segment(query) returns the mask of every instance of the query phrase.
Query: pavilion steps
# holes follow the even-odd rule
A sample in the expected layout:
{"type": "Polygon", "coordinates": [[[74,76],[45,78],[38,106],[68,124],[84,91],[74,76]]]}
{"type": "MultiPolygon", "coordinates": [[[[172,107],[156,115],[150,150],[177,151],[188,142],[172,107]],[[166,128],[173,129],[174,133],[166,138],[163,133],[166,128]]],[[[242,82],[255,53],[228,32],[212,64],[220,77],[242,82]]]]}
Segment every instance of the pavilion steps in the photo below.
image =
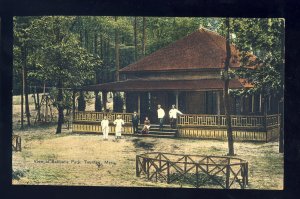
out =
{"type": "MultiPolygon", "coordinates": [[[[137,136],[153,137],[164,138],[172,138],[176,137],[177,131],[177,129],[173,129],[169,126],[171,125],[165,125],[163,126],[163,130],[160,130],[159,125],[153,124],[151,124],[150,130],[148,134],[134,134],[137,136]]],[[[141,131],[143,127],[143,125],[139,125],[139,131],[141,131]]]]}

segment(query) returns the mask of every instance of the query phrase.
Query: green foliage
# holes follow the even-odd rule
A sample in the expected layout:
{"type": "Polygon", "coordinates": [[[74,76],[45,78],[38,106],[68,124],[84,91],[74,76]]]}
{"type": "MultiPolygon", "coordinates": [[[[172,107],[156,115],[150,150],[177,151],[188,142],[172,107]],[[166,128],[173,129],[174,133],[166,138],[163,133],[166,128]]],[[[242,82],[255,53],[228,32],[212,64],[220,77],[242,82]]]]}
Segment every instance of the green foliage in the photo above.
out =
{"type": "Polygon", "coordinates": [[[232,25],[233,27],[232,32],[237,36],[233,40],[240,50],[242,67],[235,73],[240,77],[246,78],[256,86],[250,90],[244,90],[237,94],[248,94],[261,92],[266,95],[273,93],[281,93],[282,96],[284,69],[284,23],[283,19],[232,19],[232,25]],[[257,56],[256,60],[251,59],[250,52],[257,56]],[[255,70],[250,68],[256,66],[255,70]]]}
{"type": "MultiPolygon", "coordinates": [[[[70,90],[62,89],[63,91],[63,100],[61,104],[62,104],[63,109],[72,109],[72,92],[70,90]]],[[[59,104],[58,100],[57,102],[58,93],[58,89],[56,87],[52,87],[49,92],[50,96],[50,97],[53,101],[54,102],[53,105],[54,107],[58,108],[59,104]]]]}
{"type": "MultiPolygon", "coordinates": [[[[117,17],[117,22],[113,16],[74,16],[70,17],[64,16],[43,16],[41,17],[14,17],[14,70],[14,92],[21,90],[21,68],[25,61],[27,62],[29,85],[43,85],[57,87],[60,79],[63,87],[79,87],[83,85],[114,81],[115,67],[115,29],[119,31],[120,51],[120,69],[134,62],[135,47],[134,42],[134,17],[117,17]]],[[[241,78],[246,78],[255,85],[254,89],[236,91],[230,92],[236,94],[247,94],[261,92],[267,93],[282,92],[283,87],[284,55],[283,51],[284,41],[284,26],[283,19],[257,19],[233,18],[231,22],[231,39],[237,46],[241,54],[242,67],[234,73],[241,78]],[[258,57],[254,63],[249,57],[249,51],[258,57]],[[247,66],[260,65],[256,70],[250,70],[247,66]]],[[[146,55],[151,53],[179,39],[192,33],[201,27],[206,28],[225,36],[224,18],[174,17],[146,17],[146,55]]],[[[143,17],[136,17],[137,49],[137,60],[142,59],[143,17]]],[[[71,99],[69,91],[63,89],[63,108],[70,108],[71,99]]],[[[57,99],[57,92],[52,91],[53,100],[57,99]]]]}
{"type": "Polygon", "coordinates": [[[70,31],[71,27],[75,22],[75,17],[42,17],[42,18],[33,20],[30,29],[31,38],[37,47],[34,61],[38,70],[33,75],[35,78],[45,80],[53,83],[61,80],[64,86],[81,86],[87,79],[92,79],[94,74],[93,71],[96,66],[100,64],[100,60],[87,52],[87,50],[81,47],[78,35],[73,33],[70,31]]]}

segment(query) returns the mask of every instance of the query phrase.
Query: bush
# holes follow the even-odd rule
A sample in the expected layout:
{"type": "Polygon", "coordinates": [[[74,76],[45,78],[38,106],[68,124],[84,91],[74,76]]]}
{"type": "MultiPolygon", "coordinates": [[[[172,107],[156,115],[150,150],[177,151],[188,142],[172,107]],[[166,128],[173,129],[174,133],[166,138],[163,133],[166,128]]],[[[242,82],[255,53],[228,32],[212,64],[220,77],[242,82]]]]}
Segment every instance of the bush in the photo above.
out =
{"type": "Polygon", "coordinates": [[[25,174],[25,172],[20,170],[16,170],[15,172],[13,169],[12,174],[12,179],[15,180],[19,180],[20,178],[25,176],[24,172],[25,174]]]}

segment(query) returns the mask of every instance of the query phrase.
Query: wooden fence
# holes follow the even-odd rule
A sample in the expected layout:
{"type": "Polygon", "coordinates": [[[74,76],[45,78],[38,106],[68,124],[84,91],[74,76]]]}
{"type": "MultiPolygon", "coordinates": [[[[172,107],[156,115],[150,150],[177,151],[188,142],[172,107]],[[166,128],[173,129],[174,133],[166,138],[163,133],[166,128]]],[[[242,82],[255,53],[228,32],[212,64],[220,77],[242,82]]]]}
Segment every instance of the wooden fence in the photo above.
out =
{"type": "Polygon", "coordinates": [[[12,138],[12,150],[18,152],[16,151],[21,151],[22,150],[21,147],[21,137],[17,135],[13,135],[12,138]]]}
{"type": "Polygon", "coordinates": [[[138,155],[136,157],[136,176],[139,177],[143,174],[147,180],[151,180],[171,183],[189,184],[198,188],[202,186],[212,185],[213,186],[219,186],[224,189],[237,188],[245,189],[248,184],[248,162],[241,159],[224,156],[208,156],[175,154],[154,152],[138,155]]]}

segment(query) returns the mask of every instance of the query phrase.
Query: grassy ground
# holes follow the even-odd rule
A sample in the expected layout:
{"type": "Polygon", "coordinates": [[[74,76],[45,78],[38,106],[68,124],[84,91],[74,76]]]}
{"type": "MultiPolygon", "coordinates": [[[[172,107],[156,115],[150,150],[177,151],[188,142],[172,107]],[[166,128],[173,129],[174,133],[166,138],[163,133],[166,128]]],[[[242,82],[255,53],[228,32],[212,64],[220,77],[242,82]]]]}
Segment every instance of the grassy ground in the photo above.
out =
{"type": "MultiPolygon", "coordinates": [[[[101,135],[84,135],[72,134],[71,130],[63,129],[62,135],[55,135],[55,125],[35,126],[21,131],[15,124],[13,133],[22,136],[22,152],[13,152],[13,184],[63,185],[119,186],[138,187],[144,186],[151,187],[192,187],[191,185],[185,184],[172,184],[149,182],[144,178],[135,176],[135,155],[151,151],[186,154],[215,155],[223,155],[227,153],[227,143],[223,141],[207,140],[181,139],[168,139],[144,137],[125,137],[118,142],[114,142],[112,135],[108,141],[104,141],[101,135]]],[[[234,147],[238,157],[249,161],[249,189],[283,189],[283,154],[278,154],[278,142],[263,143],[237,142],[234,147]]],[[[19,116],[19,109],[17,105],[14,106],[14,119],[17,125],[19,116]]],[[[217,186],[206,186],[210,188],[220,188],[217,186]]]]}

